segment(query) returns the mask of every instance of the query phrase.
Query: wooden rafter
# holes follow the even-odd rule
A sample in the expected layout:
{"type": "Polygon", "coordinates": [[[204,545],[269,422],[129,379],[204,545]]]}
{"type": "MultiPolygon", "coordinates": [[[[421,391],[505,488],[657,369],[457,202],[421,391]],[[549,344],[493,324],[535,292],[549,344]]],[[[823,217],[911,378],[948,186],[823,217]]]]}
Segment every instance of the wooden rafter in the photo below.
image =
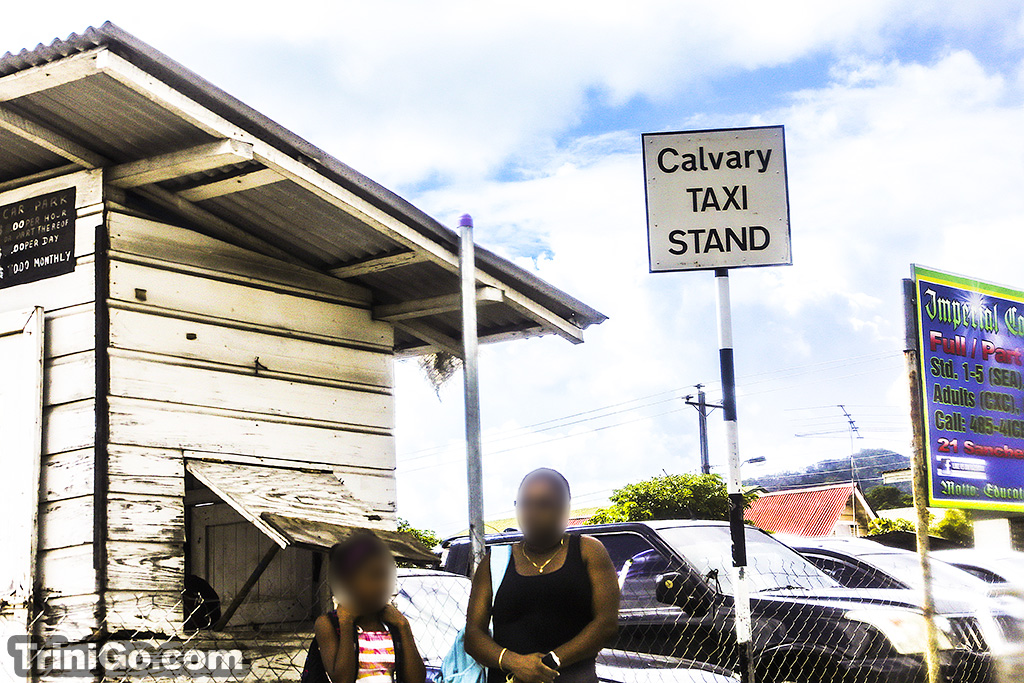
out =
{"type": "Polygon", "coordinates": [[[174,152],[115,166],[107,171],[105,180],[108,184],[123,188],[129,188],[147,185],[204,171],[253,160],[253,148],[252,144],[232,139],[226,139],[174,152]]]}
{"type": "Polygon", "coordinates": [[[283,177],[271,169],[258,169],[247,173],[208,183],[177,192],[178,196],[190,202],[198,202],[234,193],[252,189],[283,181],[283,177]]]}
{"type": "MultiPolygon", "coordinates": [[[[459,310],[461,306],[461,295],[457,293],[395,303],[375,306],[373,310],[373,319],[391,322],[427,317],[433,315],[459,310]]],[[[478,305],[504,302],[503,292],[499,289],[491,287],[482,287],[477,290],[476,300],[478,305]]]]}
{"type": "Polygon", "coordinates": [[[443,332],[425,323],[415,320],[404,320],[393,323],[395,327],[410,334],[431,346],[461,358],[463,354],[462,345],[460,341],[443,332]]]}
{"type": "Polygon", "coordinates": [[[154,185],[135,189],[139,194],[193,222],[199,227],[206,230],[211,236],[287,262],[308,267],[306,263],[283,250],[263,240],[180,197],[176,194],[154,185]]]}
{"type": "Polygon", "coordinates": [[[27,119],[5,108],[0,107],[0,128],[16,135],[32,143],[77,165],[88,169],[102,167],[108,163],[104,157],[87,149],[83,146],[45,127],[27,119]]]}
{"type": "Polygon", "coordinates": [[[430,260],[422,251],[403,251],[396,253],[376,257],[330,269],[330,274],[341,279],[349,279],[374,274],[417,263],[421,263],[430,260]]]}
{"type": "MultiPolygon", "coordinates": [[[[501,332],[481,336],[478,341],[482,344],[487,344],[512,340],[518,340],[538,337],[544,335],[547,331],[544,327],[537,326],[525,329],[501,332]]],[[[395,350],[395,356],[401,358],[419,356],[438,350],[437,346],[421,339],[422,344],[402,347],[395,350]]]]}
{"type": "Polygon", "coordinates": [[[105,47],[100,47],[93,50],[67,57],[58,61],[33,67],[11,74],[0,79],[0,102],[9,101],[21,97],[76,81],[94,74],[98,72],[101,55],[109,54],[105,47]]]}

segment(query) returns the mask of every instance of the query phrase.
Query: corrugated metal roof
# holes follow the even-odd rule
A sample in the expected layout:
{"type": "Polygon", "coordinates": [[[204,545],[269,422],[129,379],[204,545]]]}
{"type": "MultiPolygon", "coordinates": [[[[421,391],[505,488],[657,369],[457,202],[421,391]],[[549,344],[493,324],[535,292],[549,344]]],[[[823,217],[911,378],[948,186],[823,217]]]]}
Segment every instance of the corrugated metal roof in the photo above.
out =
{"type": "MultiPolygon", "coordinates": [[[[151,158],[223,139],[143,89],[99,67],[82,76],[62,78],[95,56],[110,52],[227,123],[301,165],[394,219],[452,255],[458,253],[458,235],[389,190],[277,124],[148,45],[108,22],[100,27],[0,58],[0,110],[54,131],[113,165],[151,158]],[[18,90],[16,85],[4,92],[4,83],[37,66],[58,76],[36,89],[18,90]]],[[[282,177],[281,181],[194,201],[198,208],[317,269],[328,271],[376,257],[409,251],[409,244],[352,215],[295,178],[282,177]]],[[[581,330],[605,320],[606,316],[486,249],[477,248],[478,271],[521,294],[561,320],[581,330]]],[[[379,273],[359,275],[353,280],[371,289],[375,302],[384,304],[455,293],[459,284],[450,263],[425,262],[379,273]]],[[[0,129],[0,186],[31,175],[55,174],[69,162],[42,146],[0,129]]],[[[154,203],[149,189],[172,195],[230,176],[268,167],[254,160],[163,181],[152,188],[129,189],[125,195],[135,208],[163,218],[176,209],[154,203]]],[[[523,307],[503,303],[480,308],[481,336],[499,338],[515,332],[542,333],[558,329],[523,307]]],[[[439,316],[423,320],[450,333],[459,329],[458,316],[439,316]]],[[[423,346],[423,340],[398,329],[395,346],[399,350],[423,346]]],[[[196,217],[179,213],[185,226],[196,217]]]]}
{"type": "Polygon", "coordinates": [[[854,490],[853,484],[841,484],[767,493],[754,500],[745,513],[745,518],[761,529],[775,533],[785,533],[802,536],[817,536],[830,535],[840,516],[849,503],[854,490]]]}
{"type": "Polygon", "coordinates": [[[577,517],[570,517],[567,523],[567,527],[571,528],[572,527],[584,526],[588,525],[592,515],[587,516],[577,517]]]}

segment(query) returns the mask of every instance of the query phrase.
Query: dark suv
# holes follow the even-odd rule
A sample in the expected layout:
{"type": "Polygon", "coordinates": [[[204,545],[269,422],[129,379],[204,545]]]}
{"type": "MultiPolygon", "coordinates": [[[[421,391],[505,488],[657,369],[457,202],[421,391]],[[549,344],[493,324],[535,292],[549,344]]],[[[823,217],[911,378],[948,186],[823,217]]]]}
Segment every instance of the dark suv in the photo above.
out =
{"type": "MultiPolygon", "coordinates": [[[[813,683],[832,681],[867,683],[895,683],[924,681],[924,619],[909,590],[850,590],[843,587],[791,549],[756,528],[747,527],[748,587],[751,595],[753,660],[759,681],[813,683]]],[[[725,523],[710,521],[659,521],[574,527],[569,532],[592,535],[605,545],[619,573],[621,590],[620,629],[614,648],[691,659],[735,670],[738,662],[734,632],[729,527],[725,523]]],[[[988,655],[959,638],[951,620],[974,619],[969,605],[940,597],[938,601],[942,665],[947,680],[962,683],[988,681],[992,676],[988,655]]],[[[468,574],[470,549],[467,537],[457,537],[444,542],[443,568],[456,573],[468,574]]],[[[522,537],[516,532],[487,537],[492,552],[510,553],[511,545],[522,537]]]]}

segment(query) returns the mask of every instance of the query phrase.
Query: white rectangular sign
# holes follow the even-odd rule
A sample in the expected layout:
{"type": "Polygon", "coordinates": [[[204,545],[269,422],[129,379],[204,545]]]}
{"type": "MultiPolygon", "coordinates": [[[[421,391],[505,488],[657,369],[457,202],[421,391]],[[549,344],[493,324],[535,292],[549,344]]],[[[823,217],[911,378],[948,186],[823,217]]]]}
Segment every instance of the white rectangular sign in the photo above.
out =
{"type": "Polygon", "coordinates": [[[642,135],[648,224],[650,272],[659,272],[775,265],[788,265],[792,263],[784,132],[783,126],[666,133],[650,133],[642,135]]]}

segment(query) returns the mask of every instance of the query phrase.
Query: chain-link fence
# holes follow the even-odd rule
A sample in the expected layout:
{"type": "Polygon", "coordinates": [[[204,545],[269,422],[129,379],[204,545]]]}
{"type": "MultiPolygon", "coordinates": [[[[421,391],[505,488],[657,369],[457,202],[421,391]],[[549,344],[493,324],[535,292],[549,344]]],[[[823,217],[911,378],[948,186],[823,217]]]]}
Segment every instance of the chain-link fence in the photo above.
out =
{"type": "MultiPolygon", "coordinates": [[[[749,655],[754,680],[766,683],[840,681],[844,683],[895,683],[924,681],[927,640],[918,554],[887,547],[866,539],[820,541],[786,538],[799,552],[762,531],[747,528],[747,588],[750,596],[753,629],[749,655]]],[[[603,542],[618,573],[621,595],[618,637],[612,648],[643,662],[649,654],[674,668],[674,680],[688,680],[694,661],[739,674],[741,658],[734,625],[735,582],[729,527],[723,523],[695,522],[608,525],[583,529],[603,542]]],[[[957,568],[933,560],[942,679],[954,683],[1024,680],[1020,665],[1024,642],[1024,598],[1011,586],[988,584],[957,568]]],[[[459,540],[449,544],[445,565],[457,571],[465,571],[467,547],[459,540]]],[[[492,552],[507,552],[518,536],[509,534],[491,539],[492,552]]],[[[651,680],[655,673],[649,669],[633,672],[633,681],[651,680]]]]}
{"type": "MultiPolygon", "coordinates": [[[[102,624],[83,633],[81,609],[55,596],[33,612],[9,608],[0,615],[7,648],[7,675],[21,681],[30,672],[40,680],[299,681],[312,637],[313,618],[330,608],[329,594],[319,581],[291,595],[263,592],[248,599],[236,618],[225,620],[233,595],[220,596],[193,578],[176,598],[142,593],[110,600],[102,624]]],[[[801,553],[754,529],[748,530],[748,577],[753,623],[751,650],[755,680],[767,683],[896,683],[924,681],[925,622],[920,609],[917,556],[863,540],[819,542],[787,538],[801,553]]],[[[605,543],[619,576],[621,603],[618,638],[598,657],[599,676],[610,683],[722,683],[737,679],[740,659],[733,624],[734,583],[727,526],[693,523],[678,525],[611,525],[587,530],[605,543]]],[[[951,683],[1024,681],[1020,663],[1024,644],[1024,600],[1011,586],[985,582],[949,565],[935,565],[935,589],[943,676],[951,683]]],[[[396,604],[409,619],[432,679],[464,623],[471,582],[464,575],[469,547],[457,540],[446,549],[443,566],[449,570],[401,569],[396,604]]],[[[515,535],[493,539],[493,551],[508,554],[515,535]]]]}

